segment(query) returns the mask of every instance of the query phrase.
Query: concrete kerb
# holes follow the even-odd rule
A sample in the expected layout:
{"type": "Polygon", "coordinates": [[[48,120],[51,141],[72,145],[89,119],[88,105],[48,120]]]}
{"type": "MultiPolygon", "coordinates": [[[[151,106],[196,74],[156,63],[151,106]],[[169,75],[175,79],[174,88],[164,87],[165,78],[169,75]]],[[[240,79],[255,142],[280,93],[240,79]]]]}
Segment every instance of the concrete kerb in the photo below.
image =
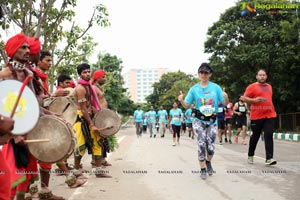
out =
{"type": "MultiPolygon", "coordinates": [[[[274,133],[273,136],[274,139],[282,140],[293,141],[300,142],[300,134],[288,133],[274,133]]],[[[247,131],[247,135],[249,135],[249,137],[252,133],[251,131],[247,131]]],[[[236,135],[236,130],[231,131],[233,132],[233,135],[236,135]]]]}

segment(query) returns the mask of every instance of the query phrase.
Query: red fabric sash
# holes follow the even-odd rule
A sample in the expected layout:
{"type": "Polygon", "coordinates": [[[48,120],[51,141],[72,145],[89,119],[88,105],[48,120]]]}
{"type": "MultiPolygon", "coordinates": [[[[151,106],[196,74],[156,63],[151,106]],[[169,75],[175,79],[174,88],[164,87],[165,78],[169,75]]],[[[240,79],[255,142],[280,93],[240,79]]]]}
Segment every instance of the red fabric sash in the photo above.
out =
{"type": "Polygon", "coordinates": [[[91,88],[92,94],[92,104],[96,109],[98,112],[100,109],[100,105],[98,97],[94,88],[90,81],[82,80],[84,79],[79,79],[78,82],[78,84],[87,85],[91,88]]]}
{"type": "Polygon", "coordinates": [[[48,93],[49,89],[47,82],[48,74],[41,72],[37,67],[35,68],[34,69],[34,70],[41,79],[43,84],[43,86],[47,93],[48,93]]]}

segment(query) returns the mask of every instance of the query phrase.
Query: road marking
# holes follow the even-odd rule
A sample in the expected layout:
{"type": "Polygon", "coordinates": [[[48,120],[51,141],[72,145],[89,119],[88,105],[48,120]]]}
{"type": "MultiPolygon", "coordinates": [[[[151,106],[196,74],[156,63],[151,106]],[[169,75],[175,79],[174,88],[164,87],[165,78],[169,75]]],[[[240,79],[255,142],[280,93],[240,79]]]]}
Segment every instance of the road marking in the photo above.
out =
{"type": "MultiPolygon", "coordinates": [[[[121,142],[125,137],[126,136],[121,136],[123,137],[118,138],[117,142],[118,142],[119,145],[121,142]]],[[[108,153],[107,156],[108,159],[109,157],[111,154],[112,153],[108,153]]]]}

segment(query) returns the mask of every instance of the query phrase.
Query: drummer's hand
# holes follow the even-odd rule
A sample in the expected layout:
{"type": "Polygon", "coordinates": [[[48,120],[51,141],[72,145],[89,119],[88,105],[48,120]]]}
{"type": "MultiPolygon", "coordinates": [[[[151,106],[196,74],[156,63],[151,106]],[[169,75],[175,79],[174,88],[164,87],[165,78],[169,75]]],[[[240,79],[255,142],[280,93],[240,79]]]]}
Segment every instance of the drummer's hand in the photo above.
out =
{"type": "Polygon", "coordinates": [[[11,132],[14,128],[14,120],[8,117],[7,117],[0,115],[0,134],[1,136],[3,132],[3,134],[7,134],[11,135],[12,134],[11,132]]]}
{"type": "Polygon", "coordinates": [[[58,117],[62,117],[63,115],[63,113],[54,113],[52,114],[58,117]]]}
{"type": "Polygon", "coordinates": [[[70,95],[69,94],[70,92],[68,90],[60,89],[61,90],[56,90],[55,94],[53,94],[57,97],[70,95]]]}
{"type": "Polygon", "coordinates": [[[99,129],[94,125],[91,125],[90,128],[93,132],[98,133],[99,133],[99,129]]]}
{"type": "Polygon", "coordinates": [[[15,143],[19,145],[26,145],[25,141],[26,137],[23,135],[21,136],[15,136],[14,139],[15,143]]]}

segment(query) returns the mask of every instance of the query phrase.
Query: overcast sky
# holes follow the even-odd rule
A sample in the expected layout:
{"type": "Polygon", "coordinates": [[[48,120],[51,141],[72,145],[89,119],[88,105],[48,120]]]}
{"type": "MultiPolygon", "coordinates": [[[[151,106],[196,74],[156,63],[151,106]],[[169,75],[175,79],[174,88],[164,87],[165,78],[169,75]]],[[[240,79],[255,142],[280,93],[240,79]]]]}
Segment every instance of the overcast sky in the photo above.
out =
{"type": "Polygon", "coordinates": [[[209,55],[203,53],[207,30],[214,22],[218,21],[221,13],[225,12],[226,9],[235,5],[236,0],[100,0],[91,0],[87,1],[79,0],[79,10],[78,15],[82,21],[88,20],[93,7],[97,2],[105,5],[109,11],[111,26],[106,28],[94,27],[90,33],[100,45],[97,48],[96,52],[103,51],[117,56],[123,61],[124,71],[134,68],[153,68],[162,67],[174,70],[180,69],[187,72],[194,73],[202,62],[208,61],[209,55]]]}

